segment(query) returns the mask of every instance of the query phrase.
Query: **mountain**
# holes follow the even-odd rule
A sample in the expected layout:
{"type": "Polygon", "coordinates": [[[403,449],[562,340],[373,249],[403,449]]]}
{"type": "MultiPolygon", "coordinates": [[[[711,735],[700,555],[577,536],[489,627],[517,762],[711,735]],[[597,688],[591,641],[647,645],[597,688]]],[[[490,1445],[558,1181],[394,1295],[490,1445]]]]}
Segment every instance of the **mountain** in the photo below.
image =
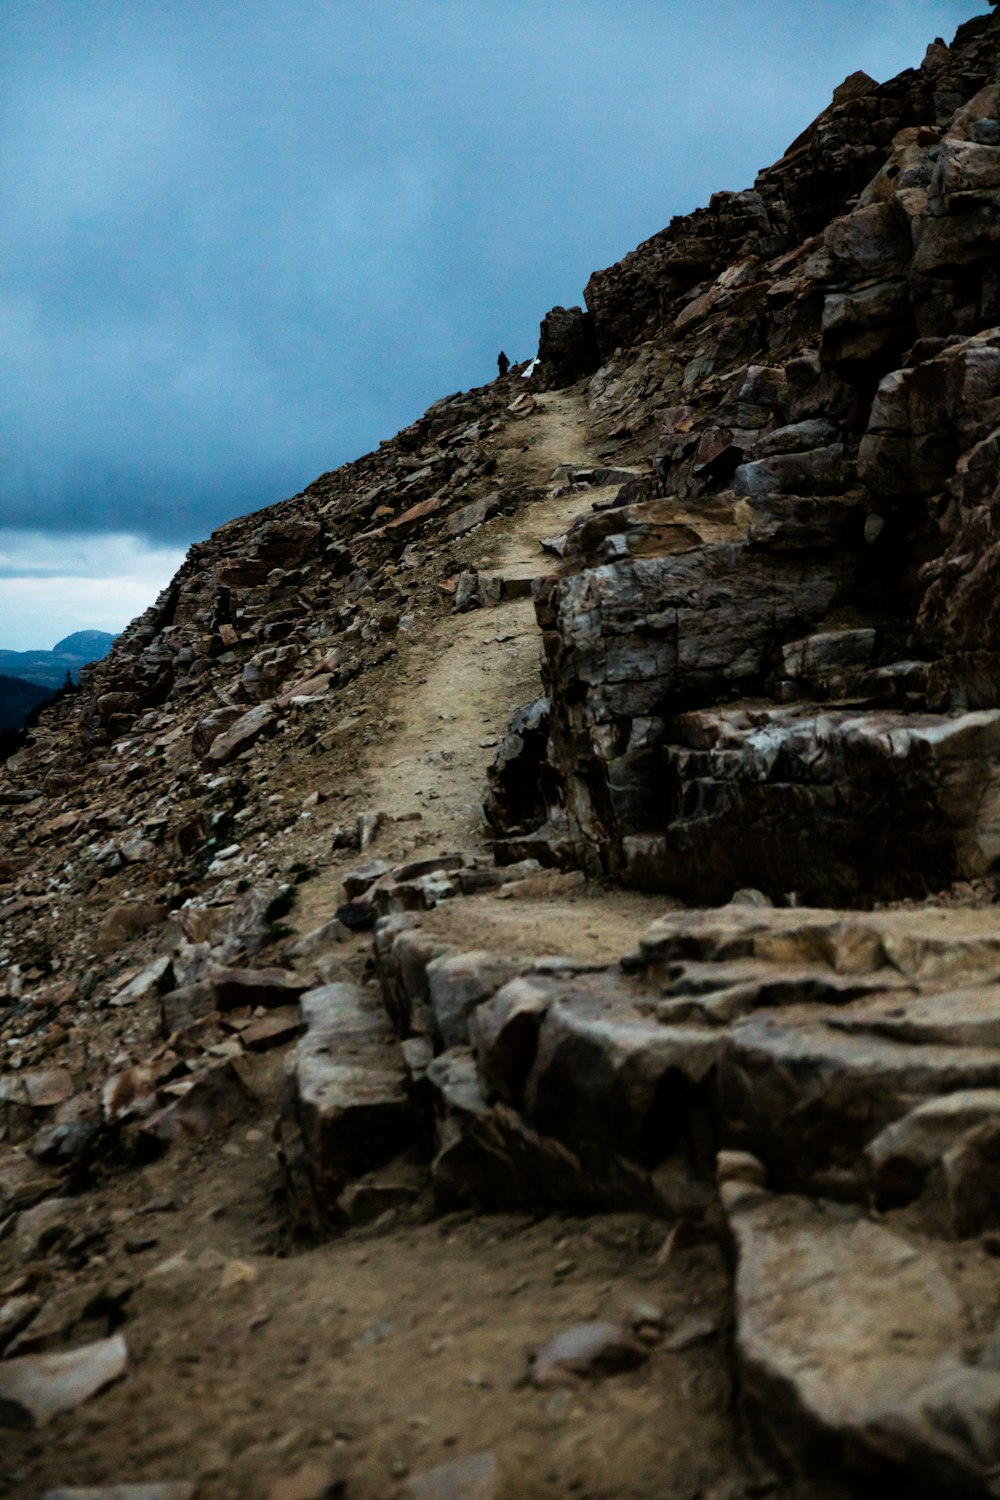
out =
{"type": "Polygon", "coordinates": [[[60,641],[50,650],[11,651],[0,649],[0,674],[21,679],[54,690],[64,685],[68,673],[73,681],[77,682],[81,668],[106,656],[115,638],[111,633],[94,630],[85,630],[72,633],[60,641]]]}
{"type": "Polygon", "coordinates": [[[635,1495],[993,1496],[1000,1467],[996,1334],[1000,1111],[1000,613],[1000,16],[975,19],[887,84],[856,74],[750,190],[721,193],[589,280],[584,307],[553,309],[542,322],[538,366],[444,398],[380,449],[193,546],[173,582],[8,758],[0,784],[3,963],[0,1189],[0,1418],[20,1423],[7,1464],[32,1491],[127,1482],[122,1459],[210,1496],[635,1495]],[[44,1445],[27,1428],[66,1387],[48,1357],[71,1349],[101,1394],[56,1418],[44,1445]]]}
{"type": "Polygon", "coordinates": [[[0,675],[0,731],[19,729],[25,722],[30,712],[52,697],[50,690],[20,678],[0,675]]]}

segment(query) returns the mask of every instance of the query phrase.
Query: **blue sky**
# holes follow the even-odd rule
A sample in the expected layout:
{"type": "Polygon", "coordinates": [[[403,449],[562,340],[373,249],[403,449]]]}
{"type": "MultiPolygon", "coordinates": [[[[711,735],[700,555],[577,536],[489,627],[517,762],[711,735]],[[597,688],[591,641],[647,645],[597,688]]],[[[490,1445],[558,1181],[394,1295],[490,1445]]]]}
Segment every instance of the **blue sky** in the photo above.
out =
{"type": "Polygon", "coordinates": [[[857,67],[882,80],[919,61],[927,43],[989,7],[979,0],[396,0],[4,0],[0,85],[1,238],[0,315],[7,373],[0,431],[0,646],[46,645],[82,624],[119,628],[166,580],[186,546],[225,520],[296,492],[317,474],[374,447],[443,394],[492,379],[497,351],[529,357],[548,306],[579,302],[588,276],[721,188],[744,188],[829,101],[834,86],[857,67]]]}

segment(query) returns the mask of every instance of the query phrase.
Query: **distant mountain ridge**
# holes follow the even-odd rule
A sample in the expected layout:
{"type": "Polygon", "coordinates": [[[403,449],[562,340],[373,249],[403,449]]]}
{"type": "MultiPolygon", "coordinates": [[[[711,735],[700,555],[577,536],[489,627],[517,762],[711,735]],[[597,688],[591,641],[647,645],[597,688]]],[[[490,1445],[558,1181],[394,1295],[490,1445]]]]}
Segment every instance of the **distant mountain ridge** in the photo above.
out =
{"type": "Polygon", "coordinates": [[[0,674],[0,732],[20,729],[33,709],[48,701],[52,695],[51,690],[26,680],[0,674]]]}
{"type": "Polygon", "coordinates": [[[0,676],[19,679],[53,691],[64,685],[67,671],[75,683],[82,667],[106,656],[115,638],[113,634],[97,630],[83,630],[72,633],[58,642],[51,650],[37,650],[23,651],[0,650],[0,676]]]}

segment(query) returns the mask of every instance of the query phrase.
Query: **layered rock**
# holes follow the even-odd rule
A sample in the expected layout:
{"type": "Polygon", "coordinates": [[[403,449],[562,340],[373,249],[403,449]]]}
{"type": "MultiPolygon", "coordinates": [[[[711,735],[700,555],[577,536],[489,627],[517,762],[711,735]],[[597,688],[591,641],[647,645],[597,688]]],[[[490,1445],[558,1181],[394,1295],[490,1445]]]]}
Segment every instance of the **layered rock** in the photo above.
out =
{"type": "Polygon", "coordinates": [[[994,247],[1000,231],[997,20],[984,18],[961,29],[952,48],[932,47],[922,68],[879,88],[861,74],[848,82],[825,113],[748,194],[725,195],[592,280],[587,292],[602,352],[646,338],[639,350],[619,349],[589,388],[610,439],[647,442],[657,493],[638,505],[630,494],[565,549],[558,575],[536,587],[536,610],[544,638],[548,743],[505,744],[490,806],[501,859],[526,849],[695,900],[724,900],[741,884],[813,902],[864,902],[920,892],[993,871],[997,755],[989,718],[954,719],[959,710],[994,710],[1000,700],[1000,661],[992,638],[997,420],[994,247]]]}

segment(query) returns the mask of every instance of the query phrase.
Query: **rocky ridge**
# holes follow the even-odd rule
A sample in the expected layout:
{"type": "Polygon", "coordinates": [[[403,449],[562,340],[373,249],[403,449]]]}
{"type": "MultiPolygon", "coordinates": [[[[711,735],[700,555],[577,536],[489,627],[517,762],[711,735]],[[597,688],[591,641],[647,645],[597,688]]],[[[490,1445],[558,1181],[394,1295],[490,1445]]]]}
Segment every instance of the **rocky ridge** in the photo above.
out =
{"type": "Polygon", "coordinates": [[[543,323],[539,367],[443,400],[381,449],[194,547],[173,583],[5,764],[0,862],[5,990],[0,1015],[0,1420],[27,1433],[3,1475],[8,1494],[146,1478],[201,1495],[690,1495],[1000,1494],[996,1319],[999,1302],[1000,935],[994,911],[1000,715],[992,600],[999,337],[993,280],[1000,191],[1000,21],[980,18],[888,85],[857,75],[749,193],[721,195],[589,282],[586,309],[555,309],[543,323]],[[488,839],[475,808],[489,773],[488,839]],[[178,1413],[155,1432],[166,1389],[178,1413]],[[121,1473],[122,1431],[138,1468],[121,1473]]]}

